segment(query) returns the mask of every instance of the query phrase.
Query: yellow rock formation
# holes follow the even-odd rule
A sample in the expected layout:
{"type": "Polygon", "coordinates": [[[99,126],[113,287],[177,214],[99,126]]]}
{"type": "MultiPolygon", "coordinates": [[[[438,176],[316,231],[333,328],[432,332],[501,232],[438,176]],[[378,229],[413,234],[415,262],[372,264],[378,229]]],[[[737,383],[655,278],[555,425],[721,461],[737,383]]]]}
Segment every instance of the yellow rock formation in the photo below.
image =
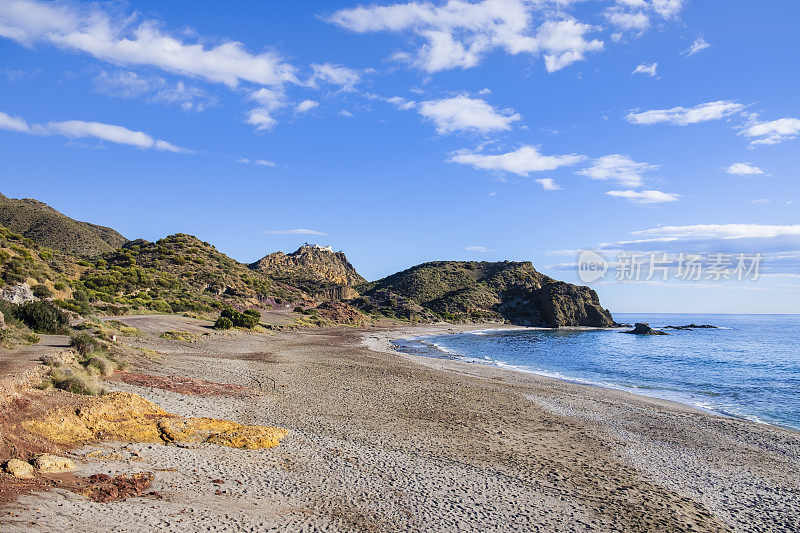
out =
{"type": "Polygon", "coordinates": [[[107,395],[88,399],[86,404],[76,409],[64,408],[52,412],[44,417],[25,421],[23,425],[27,430],[62,445],[72,446],[109,439],[122,441],[171,443],[176,442],[207,442],[223,446],[251,449],[270,448],[278,445],[280,439],[288,434],[288,430],[263,426],[247,426],[231,421],[207,418],[184,418],[173,415],[138,395],[120,392],[116,392],[107,395]]]}

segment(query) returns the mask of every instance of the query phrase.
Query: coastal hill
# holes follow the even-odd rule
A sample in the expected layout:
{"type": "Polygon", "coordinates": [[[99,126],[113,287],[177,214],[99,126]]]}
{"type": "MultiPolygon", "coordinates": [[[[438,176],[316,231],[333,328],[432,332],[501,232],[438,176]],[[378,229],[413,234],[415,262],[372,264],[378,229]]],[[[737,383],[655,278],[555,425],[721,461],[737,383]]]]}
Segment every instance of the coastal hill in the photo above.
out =
{"type": "Polygon", "coordinates": [[[577,326],[609,327],[615,324],[610,312],[601,306],[597,294],[589,288],[558,281],[539,273],[530,262],[480,262],[438,261],[419,265],[372,283],[357,286],[361,296],[354,304],[366,310],[415,321],[445,320],[450,321],[506,321],[519,325],[548,327],[577,326]]]}
{"type": "Polygon", "coordinates": [[[592,289],[554,280],[536,271],[530,262],[477,262],[441,261],[422,264],[374,282],[367,282],[350,263],[344,253],[308,243],[292,253],[275,252],[250,265],[233,260],[210,244],[188,234],[175,234],[151,243],[142,239],[128,241],[112,229],[76,221],[35,200],[13,200],[0,195],[0,221],[8,221],[10,228],[2,228],[2,246],[0,250],[0,289],[15,291],[25,282],[64,309],[86,316],[93,313],[118,315],[144,312],[177,313],[188,312],[210,313],[229,307],[238,309],[290,307],[313,308],[348,319],[342,323],[362,323],[370,317],[417,322],[503,322],[531,326],[611,326],[615,323],[592,289]]]}
{"type": "Polygon", "coordinates": [[[127,239],[111,228],[74,220],[43,203],[33,199],[10,199],[0,193],[0,224],[13,232],[28,238],[40,245],[67,253],[84,256],[93,256],[119,248],[127,239]]]}

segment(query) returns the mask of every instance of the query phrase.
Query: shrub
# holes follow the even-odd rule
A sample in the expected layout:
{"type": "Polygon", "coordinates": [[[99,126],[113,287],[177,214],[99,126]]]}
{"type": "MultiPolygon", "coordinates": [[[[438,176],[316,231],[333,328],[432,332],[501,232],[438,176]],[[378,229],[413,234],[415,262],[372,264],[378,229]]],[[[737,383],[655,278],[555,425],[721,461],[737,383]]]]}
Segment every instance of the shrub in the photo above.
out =
{"type": "Polygon", "coordinates": [[[94,353],[88,360],[84,366],[88,369],[95,369],[98,373],[104,377],[110,376],[117,368],[117,364],[102,353],[94,353]]]}
{"type": "Polygon", "coordinates": [[[59,291],[63,291],[66,289],[66,285],[64,283],[60,282],[56,282],[55,284],[54,282],[54,289],[58,290],[59,291]]]}
{"type": "Polygon", "coordinates": [[[260,318],[260,312],[253,310],[249,310],[242,313],[230,308],[226,308],[221,313],[220,317],[229,319],[233,326],[251,329],[258,325],[260,318]]]}
{"type": "Polygon", "coordinates": [[[82,290],[75,290],[73,293],[73,299],[80,302],[84,301],[88,301],[88,296],[86,292],[82,290]]]}
{"type": "Polygon", "coordinates": [[[37,284],[32,287],[32,292],[35,297],[42,299],[50,298],[53,296],[53,292],[46,286],[42,284],[37,284]]]}
{"type": "Polygon", "coordinates": [[[229,318],[224,316],[220,316],[216,321],[214,325],[214,329],[219,329],[226,330],[230,329],[234,326],[233,321],[229,318]]]}
{"type": "Polygon", "coordinates": [[[256,320],[260,321],[261,316],[259,311],[251,309],[243,311],[245,312],[242,313],[246,315],[253,316],[256,320]]]}
{"type": "Polygon", "coordinates": [[[64,312],[51,302],[45,301],[29,302],[18,307],[17,314],[18,319],[25,323],[28,327],[38,333],[46,333],[55,334],[63,331],[68,322],[68,317],[64,312]]]}
{"type": "Polygon", "coordinates": [[[55,387],[75,394],[96,395],[100,394],[102,390],[98,383],[97,377],[81,368],[76,368],[68,367],[66,368],[52,368],[50,375],[50,384],[55,387]]]}
{"type": "Polygon", "coordinates": [[[71,336],[70,342],[70,346],[74,348],[81,356],[86,356],[93,352],[100,350],[102,346],[98,340],[92,336],[86,333],[80,333],[75,335],[71,336]]]}

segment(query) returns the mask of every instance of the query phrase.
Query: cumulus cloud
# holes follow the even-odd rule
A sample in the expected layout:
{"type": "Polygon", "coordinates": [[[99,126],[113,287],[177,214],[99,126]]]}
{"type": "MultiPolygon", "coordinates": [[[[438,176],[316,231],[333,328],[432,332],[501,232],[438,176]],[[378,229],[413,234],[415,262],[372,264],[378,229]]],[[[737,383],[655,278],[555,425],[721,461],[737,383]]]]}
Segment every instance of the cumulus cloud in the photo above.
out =
{"type": "Polygon", "coordinates": [[[621,30],[632,30],[645,31],[650,25],[650,19],[648,15],[642,12],[637,12],[633,13],[615,10],[613,11],[608,11],[604,14],[611,24],[621,30]]]}
{"type": "Polygon", "coordinates": [[[487,248],[489,247],[478,245],[472,245],[474,246],[469,246],[465,247],[465,250],[473,252],[482,253],[489,253],[494,251],[494,250],[487,248]]]}
{"type": "Polygon", "coordinates": [[[749,163],[734,163],[725,169],[726,172],[731,175],[748,176],[765,175],[764,171],[758,167],[754,166],[749,163]]]}
{"type": "Polygon", "coordinates": [[[634,203],[645,204],[650,204],[672,202],[677,201],[679,197],[679,194],[667,193],[655,190],[645,190],[641,191],[629,190],[614,190],[606,192],[606,194],[615,197],[624,198],[634,203]]]}
{"type": "Polygon", "coordinates": [[[309,111],[319,106],[318,102],[311,100],[304,100],[296,106],[295,111],[298,113],[304,113],[309,111]]]}
{"type": "Polygon", "coordinates": [[[638,65],[632,73],[635,74],[645,74],[655,78],[658,64],[659,63],[655,62],[649,65],[643,64],[638,65]]]}
{"type": "Polygon", "coordinates": [[[588,177],[595,180],[613,181],[624,187],[638,187],[642,186],[644,181],[642,175],[643,173],[655,170],[659,168],[657,165],[633,161],[629,156],[621,154],[610,154],[599,158],[593,161],[592,165],[588,168],[578,171],[578,174],[588,177]]]}
{"type": "Polygon", "coordinates": [[[534,180],[542,186],[544,190],[550,191],[559,190],[562,188],[556,184],[552,178],[542,178],[534,180]]]}
{"type": "Polygon", "coordinates": [[[250,93],[249,98],[257,103],[258,107],[252,109],[248,112],[246,122],[256,127],[257,131],[271,130],[278,121],[273,117],[273,113],[287,105],[285,93],[280,89],[274,89],[262,88],[250,93]]]}
{"type": "MultiPolygon", "coordinates": [[[[628,31],[634,31],[641,34],[651,26],[651,17],[655,16],[667,19],[673,18],[683,9],[682,0],[653,0],[649,1],[641,0],[617,0],[616,4],[607,9],[603,13],[610,24],[621,32],[628,31]]],[[[621,38],[622,34],[618,33],[617,41],[621,38]]]]}
{"type": "Polygon", "coordinates": [[[157,21],[149,20],[138,20],[138,16],[114,17],[94,4],[51,3],[32,0],[7,0],[0,3],[0,35],[29,47],[39,43],[46,43],[67,50],[86,53],[100,60],[119,65],[134,65],[154,67],[166,71],[200,78],[234,87],[244,81],[267,86],[277,86],[288,82],[297,83],[296,69],[277,54],[269,51],[256,54],[248,52],[241,42],[228,41],[210,46],[200,40],[188,42],[183,37],[165,32],[157,21]]]}
{"type": "Polygon", "coordinates": [[[744,109],[743,105],[730,101],[720,100],[697,105],[691,108],[675,107],[668,109],[660,109],[629,113],[626,117],[627,121],[634,124],[648,125],[660,123],[667,123],[673,125],[685,126],[691,124],[721,119],[740,112],[744,109]]]}
{"type": "Polygon", "coordinates": [[[275,230],[271,230],[267,231],[268,234],[279,235],[312,235],[325,236],[329,234],[315,230],[303,228],[297,228],[295,229],[275,230]]]}
{"type": "MultiPolygon", "coordinates": [[[[499,112],[483,100],[470,98],[464,94],[456,97],[420,102],[418,110],[420,115],[434,122],[438,134],[446,134],[458,131],[477,131],[483,133],[498,131],[509,130],[512,123],[522,119],[519,114],[508,111],[499,112]]],[[[402,106],[405,102],[398,102],[402,106]]]]}
{"type": "Polygon", "coordinates": [[[711,47],[711,45],[702,37],[698,37],[687,50],[682,53],[687,56],[691,56],[701,51],[711,47]]]}
{"type": "Polygon", "coordinates": [[[453,153],[447,161],[451,162],[469,165],[477,169],[486,170],[504,171],[522,176],[527,176],[532,172],[550,171],[565,166],[573,165],[583,160],[585,156],[574,154],[550,156],[541,154],[537,147],[526,145],[514,151],[506,153],[493,155],[464,150],[453,153]]]}
{"type": "Polygon", "coordinates": [[[315,87],[319,82],[323,82],[339,86],[346,91],[354,91],[356,86],[361,80],[361,72],[345,66],[328,63],[322,64],[311,64],[313,73],[310,84],[315,87]]]}
{"type": "Polygon", "coordinates": [[[586,53],[601,50],[604,46],[600,40],[586,38],[596,28],[567,17],[546,21],[534,28],[534,11],[542,8],[544,4],[522,0],[486,0],[475,2],[451,0],[439,6],[429,2],[415,2],[353,8],[336,11],[326,20],[345,29],[358,33],[383,32],[407,32],[415,35],[420,43],[413,53],[402,52],[394,55],[396,59],[406,60],[428,72],[436,72],[450,69],[475,67],[489,51],[499,48],[513,55],[523,53],[544,58],[547,70],[552,72],[585,58],[586,53]]]}
{"type": "Polygon", "coordinates": [[[739,133],[752,139],[750,143],[751,146],[776,144],[793,139],[800,134],[800,119],[794,118],[784,118],[767,122],[756,122],[750,125],[739,133]]]}
{"type": "Polygon", "coordinates": [[[143,132],[131,130],[125,127],[97,122],[90,122],[77,120],[63,121],[52,121],[45,124],[29,124],[24,119],[12,117],[0,111],[0,129],[4,129],[17,132],[44,136],[57,135],[72,139],[87,138],[92,138],[113,143],[131,146],[143,149],[151,149],[176,153],[191,153],[189,149],[182,148],[163,140],[157,139],[143,132]]]}
{"type": "Polygon", "coordinates": [[[160,103],[170,105],[177,105],[186,111],[203,111],[208,107],[216,104],[217,99],[201,88],[187,84],[182,81],[170,82],[163,77],[149,76],[142,76],[133,72],[115,72],[111,73],[103,71],[93,79],[97,91],[110,96],[125,98],[136,98],[143,97],[149,103],[160,103]]]}

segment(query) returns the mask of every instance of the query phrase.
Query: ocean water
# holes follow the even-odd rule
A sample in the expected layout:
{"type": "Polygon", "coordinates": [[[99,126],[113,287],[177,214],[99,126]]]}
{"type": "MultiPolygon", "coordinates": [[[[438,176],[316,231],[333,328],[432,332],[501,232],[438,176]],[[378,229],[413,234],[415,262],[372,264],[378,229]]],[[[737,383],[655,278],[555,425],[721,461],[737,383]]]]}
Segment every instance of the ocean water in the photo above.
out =
{"type": "Polygon", "coordinates": [[[689,331],[669,331],[669,336],[644,336],[623,334],[618,330],[588,331],[536,330],[496,331],[488,330],[454,334],[419,337],[395,341],[397,350],[434,357],[457,359],[475,363],[497,365],[580,383],[619,389],[680,402],[720,414],[800,429],[800,315],[700,315],[678,314],[614,314],[618,322],[647,322],[656,328],[668,325],[711,324],[721,329],[697,329],[689,331]]]}

